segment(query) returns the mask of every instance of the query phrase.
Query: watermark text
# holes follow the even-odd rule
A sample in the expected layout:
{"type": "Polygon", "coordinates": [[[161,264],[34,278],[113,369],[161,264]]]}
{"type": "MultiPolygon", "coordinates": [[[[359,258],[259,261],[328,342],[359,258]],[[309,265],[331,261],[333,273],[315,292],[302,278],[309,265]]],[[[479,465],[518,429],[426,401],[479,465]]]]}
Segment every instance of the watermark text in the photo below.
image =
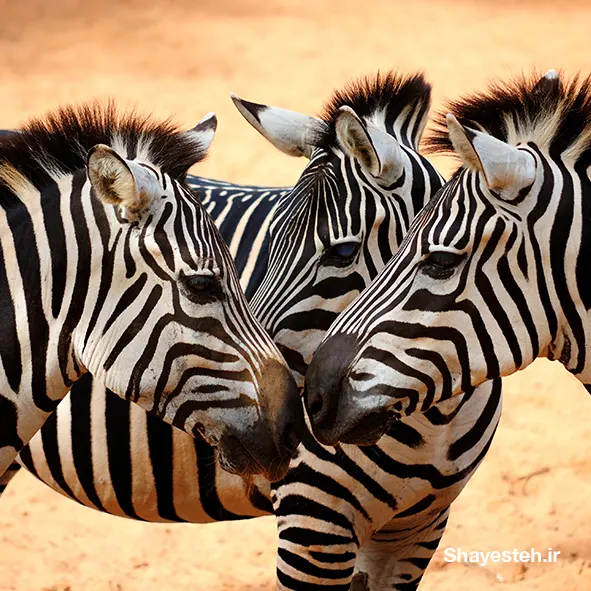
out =
{"type": "Polygon", "coordinates": [[[484,567],[489,563],[510,562],[533,563],[556,563],[560,554],[560,551],[549,548],[547,550],[539,551],[532,548],[528,550],[521,550],[517,549],[498,551],[490,551],[486,552],[473,550],[467,551],[460,548],[448,548],[444,549],[444,562],[451,562],[477,564],[484,567]]]}

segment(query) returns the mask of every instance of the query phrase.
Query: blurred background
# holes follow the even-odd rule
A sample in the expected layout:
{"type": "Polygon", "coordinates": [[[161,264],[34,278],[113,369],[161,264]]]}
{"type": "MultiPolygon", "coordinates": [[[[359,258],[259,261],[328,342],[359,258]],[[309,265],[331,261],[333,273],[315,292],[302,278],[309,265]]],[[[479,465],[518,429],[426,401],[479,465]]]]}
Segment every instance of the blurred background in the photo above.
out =
{"type": "MultiPolygon", "coordinates": [[[[551,0],[512,1],[506,0],[321,0],[316,2],[289,0],[19,0],[0,0],[0,127],[11,128],[61,103],[114,96],[122,105],[138,104],[142,111],[173,117],[189,128],[212,109],[220,121],[210,158],[193,172],[238,183],[290,185],[296,180],[305,163],[277,152],[240,117],[227,95],[232,91],[245,98],[311,114],[317,113],[333,89],[358,76],[380,70],[424,71],[433,84],[435,109],[447,98],[477,89],[493,77],[505,77],[531,69],[563,68],[566,73],[591,73],[591,3],[551,0]]],[[[506,381],[505,410],[495,442],[483,465],[455,505],[442,546],[481,551],[554,548],[562,552],[556,564],[491,564],[486,567],[446,564],[440,552],[428,570],[420,591],[461,591],[491,589],[588,591],[591,587],[591,418],[591,401],[582,387],[558,365],[539,360],[530,368],[506,381]]],[[[0,502],[0,589],[24,591],[167,590],[249,591],[274,589],[275,525],[272,517],[234,524],[193,525],[151,525],[110,517],[73,504],[21,472],[0,502]]],[[[450,171],[450,162],[440,158],[436,162],[444,174],[450,171]]]]}

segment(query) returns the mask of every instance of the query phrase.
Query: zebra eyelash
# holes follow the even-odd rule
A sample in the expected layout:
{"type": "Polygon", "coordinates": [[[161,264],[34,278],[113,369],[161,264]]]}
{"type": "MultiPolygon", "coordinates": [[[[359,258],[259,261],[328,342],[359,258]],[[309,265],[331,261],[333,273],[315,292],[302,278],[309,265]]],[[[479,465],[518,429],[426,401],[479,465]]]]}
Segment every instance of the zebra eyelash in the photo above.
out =
{"type": "Polygon", "coordinates": [[[433,251],[428,253],[426,257],[421,261],[419,265],[424,274],[434,279],[447,279],[451,277],[457,268],[466,258],[466,253],[457,253],[449,251],[433,251]]]}
{"type": "Polygon", "coordinates": [[[220,301],[224,295],[219,275],[211,273],[211,274],[198,273],[186,274],[181,270],[179,274],[179,282],[185,296],[192,302],[200,305],[220,301]]]}

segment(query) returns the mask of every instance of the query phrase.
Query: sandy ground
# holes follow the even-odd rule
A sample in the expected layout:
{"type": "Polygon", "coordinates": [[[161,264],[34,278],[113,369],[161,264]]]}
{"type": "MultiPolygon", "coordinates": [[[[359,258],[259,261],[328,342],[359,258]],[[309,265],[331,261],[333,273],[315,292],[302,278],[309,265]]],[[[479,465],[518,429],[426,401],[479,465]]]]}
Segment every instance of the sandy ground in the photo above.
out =
{"type": "MultiPolygon", "coordinates": [[[[589,72],[591,7],[571,1],[400,1],[190,0],[146,1],[0,0],[0,126],[10,127],[61,102],[111,96],[161,115],[173,114],[189,127],[212,109],[221,121],[211,158],[199,168],[199,173],[238,182],[292,184],[304,163],[277,153],[241,120],[227,96],[231,90],[247,98],[310,113],[317,112],[330,90],[359,75],[381,69],[425,70],[434,84],[436,107],[446,97],[477,88],[492,76],[506,76],[534,66],[543,71],[552,67],[589,72]]],[[[469,566],[445,563],[438,553],[424,580],[421,591],[455,591],[510,588],[516,591],[591,590],[591,535],[589,529],[591,486],[591,404],[585,391],[557,365],[542,361],[506,382],[505,412],[495,442],[483,465],[455,506],[442,546],[482,551],[555,548],[561,552],[555,564],[469,566]]],[[[0,503],[0,591],[167,590],[243,591],[274,588],[275,529],[272,517],[244,523],[199,526],[142,524],[104,515],[77,506],[21,473],[0,503]]]]}

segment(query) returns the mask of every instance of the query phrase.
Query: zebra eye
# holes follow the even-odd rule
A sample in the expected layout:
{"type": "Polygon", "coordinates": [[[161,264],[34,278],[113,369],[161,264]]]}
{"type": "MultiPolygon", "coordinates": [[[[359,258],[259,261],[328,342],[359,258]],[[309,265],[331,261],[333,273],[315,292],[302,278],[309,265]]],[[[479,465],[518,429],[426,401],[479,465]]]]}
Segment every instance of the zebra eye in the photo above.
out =
{"type": "Polygon", "coordinates": [[[442,251],[436,251],[429,253],[426,259],[422,260],[421,267],[422,271],[428,276],[435,279],[446,279],[452,276],[458,265],[464,260],[465,256],[464,254],[442,251]]]}
{"type": "Polygon", "coordinates": [[[350,265],[354,260],[358,253],[360,248],[360,242],[343,242],[329,247],[324,253],[321,260],[321,265],[328,266],[345,267],[350,265]]]}
{"type": "Polygon", "coordinates": [[[219,277],[215,275],[207,275],[197,274],[187,275],[181,270],[179,277],[179,281],[185,296],[191,301],[198,304],[210,303],[217,300],[221,299],[223,295],[223,291],[221,287],[219,277]]]}

